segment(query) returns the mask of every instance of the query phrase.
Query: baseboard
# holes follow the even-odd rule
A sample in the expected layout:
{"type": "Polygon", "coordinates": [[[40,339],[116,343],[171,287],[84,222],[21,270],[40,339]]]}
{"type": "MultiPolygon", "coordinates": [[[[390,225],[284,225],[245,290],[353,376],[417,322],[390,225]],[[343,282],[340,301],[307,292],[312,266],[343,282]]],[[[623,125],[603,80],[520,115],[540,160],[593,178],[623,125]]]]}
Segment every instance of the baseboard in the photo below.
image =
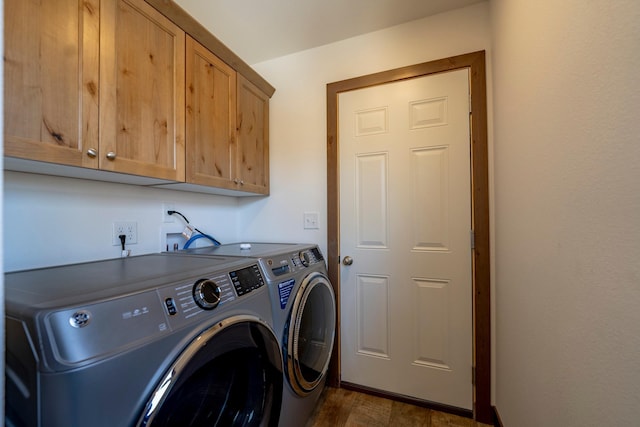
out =
{"type": "Polygon", "coordinates": [[[380,397],[431,409],[438,411],[473,419],[473,411],[451,406],[414,398],[409,396],[387,392],[385,391],[345,382],[341,382],[340,387],[347,389],[380,397]]]}
{"type": "Polygon", "coordinates": [[[496,406],[492,406],[493,414],[493,419],[494,427],[504,427],[498,411],[496,406]]]}

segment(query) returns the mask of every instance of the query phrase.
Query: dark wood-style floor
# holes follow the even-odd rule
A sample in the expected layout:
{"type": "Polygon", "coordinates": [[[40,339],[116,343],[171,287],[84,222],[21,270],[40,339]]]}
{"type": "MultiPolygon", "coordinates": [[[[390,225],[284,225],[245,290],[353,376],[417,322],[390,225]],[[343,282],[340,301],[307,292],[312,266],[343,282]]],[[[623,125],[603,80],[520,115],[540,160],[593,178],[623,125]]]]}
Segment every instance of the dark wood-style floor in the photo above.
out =
{"type": "Polygon", "coordinates": [[[340,388],[326,387],[306,427],[339,427],[343,426],[354,427],[358,426],[367,427],[385,427],[389,426],[406,427],[492,427],[486,424],[478,423],[471,419],[444,413],[408,404],[340,388]]]}

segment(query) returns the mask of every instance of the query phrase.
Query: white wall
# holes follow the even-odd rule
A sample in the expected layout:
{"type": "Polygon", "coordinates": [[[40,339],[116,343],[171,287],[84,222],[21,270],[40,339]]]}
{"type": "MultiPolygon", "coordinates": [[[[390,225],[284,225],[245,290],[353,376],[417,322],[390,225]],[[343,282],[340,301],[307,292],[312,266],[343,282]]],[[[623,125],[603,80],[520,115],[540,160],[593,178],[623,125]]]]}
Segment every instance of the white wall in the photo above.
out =
{"type": "Polygon", "coordinates": [[[184,224],[178,216],[173,223],[163,223],[163,203],[170,202],[198,228],[225,243],[239,241],[240,229],[238,223],[238,203],[236,198],[141,187],[135,186],[13,172],[5,172],[4,195],[4,266],[6,271],[119,257],[121,247],[112,245],[112,222],[117,221],[137,221],[138,243],[126,246],[135,255],[162,251],[163,234],[183,231],[184,224]]]}
{"type": "Polygon", "coordinates": [[[506,427],[638,425],[640,418],[640,207],[640,95],[638,76],[640,65],[640,3],[636,0],[537,0],[492,0],[494,112],[496,260],[497,378],[495,403],[506,427]]]}
{"type": "Polygon", "coordinates": [[[326,254],[327,235],[326,198],[326,85],[331,82],[479,50],[490,50],[489,3],[480,3],[475,5],[302,52],[252,65],[256,70],[277,88],[271,102],[270,138],[271,150],[271,198],[243,207],[240,221],[243,226],[245,235],[265,239],[277,232],[278,239],[287,241],[311,241],[319,244],[326,254]],[[302,220],[304,211],[320,212],[320,229],[316,231],[302,230],[302,220]]]}

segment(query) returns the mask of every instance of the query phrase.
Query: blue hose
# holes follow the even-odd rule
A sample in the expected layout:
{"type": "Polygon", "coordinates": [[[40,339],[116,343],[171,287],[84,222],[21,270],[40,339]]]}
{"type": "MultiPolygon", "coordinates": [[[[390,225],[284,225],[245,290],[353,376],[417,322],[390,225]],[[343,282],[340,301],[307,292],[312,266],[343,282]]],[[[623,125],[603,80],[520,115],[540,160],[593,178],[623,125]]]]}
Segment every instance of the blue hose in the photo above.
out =
{"type": "Polygon", "coordinates": [[[210,240],[216,246],[221,246],[220,242],[208,234],[200,233],[201,234],[196,234],[191,237],[185,244],[183,249],[188,249],[193,242],[201,238],[205,238],[210,240]]]}

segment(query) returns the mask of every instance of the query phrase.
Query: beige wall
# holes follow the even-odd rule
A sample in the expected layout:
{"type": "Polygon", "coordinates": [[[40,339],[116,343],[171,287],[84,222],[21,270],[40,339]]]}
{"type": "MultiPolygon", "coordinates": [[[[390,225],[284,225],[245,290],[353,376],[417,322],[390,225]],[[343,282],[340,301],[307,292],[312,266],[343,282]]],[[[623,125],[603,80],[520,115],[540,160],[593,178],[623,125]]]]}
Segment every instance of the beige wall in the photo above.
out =
{"type": "Polygon", "coordinates": [[[494,107],[496,318],[496,353],[497,377],[495,402],[506,427],[573,426],[628,426],[640,423],[640,247],[640,94],[638,83],[640,59],[640,3],[636,0],[540,0],[536,1],[492,0],[494,107]]]}

